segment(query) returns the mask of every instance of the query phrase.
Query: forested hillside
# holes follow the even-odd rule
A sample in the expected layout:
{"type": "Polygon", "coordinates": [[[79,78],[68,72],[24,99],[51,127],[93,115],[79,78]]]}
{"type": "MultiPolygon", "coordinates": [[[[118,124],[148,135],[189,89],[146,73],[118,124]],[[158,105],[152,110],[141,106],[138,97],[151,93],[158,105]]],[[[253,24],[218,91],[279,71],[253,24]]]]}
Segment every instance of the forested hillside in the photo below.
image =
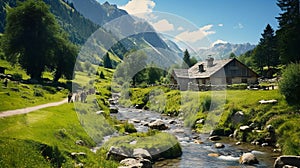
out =
{"type": "MultiPolygon", "coordinates": [[[[74,43],[79,44],[83,44],[90,35],[99,28],[99,26],[91,21],[82,16],[73,6],[61,0],[45,0],[43,1],[49,5],[50,5],[50,11],[54,14],[60,25],[69,35],[69,39],[74,43]]],[[[14,7],[17,5],[16,0],[4,0],[0,2],[0,33],[4,33],[6,12],[7,8],[14,7]]],[[[25,0],[21,0],[19,1],[23,1],[25,0]]]]}

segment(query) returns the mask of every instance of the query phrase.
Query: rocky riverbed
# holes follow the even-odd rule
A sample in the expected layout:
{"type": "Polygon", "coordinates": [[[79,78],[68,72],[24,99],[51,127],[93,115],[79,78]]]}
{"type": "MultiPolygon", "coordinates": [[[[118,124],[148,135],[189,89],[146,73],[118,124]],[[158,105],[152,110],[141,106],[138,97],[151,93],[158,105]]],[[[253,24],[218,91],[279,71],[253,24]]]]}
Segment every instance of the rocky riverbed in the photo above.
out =
{"type": "Polygon", "coordinates": [[[182,147],[182,151],[183,153],[181,157],[174,159],[169,159],[155,162],[153,167],[166,168],[173,167],[177,168],[202,167],[237,167],[241,166],[239,159],[245,153],[252,153],[258,161],[258,163],[254,162],[254,166],[260,168],[267,168],[272,167],[277,156],[270,147],[261,147],[249,144],[238,143],[231,138],[223,137],[219,140],[209,139],[209,134],[199,134],[194,132],[189,128],[185,128],[183,125],[183,121],[177,118],[165,116],[155,112],[131,108],[119,108],[118,113],[110,114],[121,120],[128,120],[129,123],[133,123],[139,132],[146,132],[151,127],[170,133],[176,136],[182,147]]]}

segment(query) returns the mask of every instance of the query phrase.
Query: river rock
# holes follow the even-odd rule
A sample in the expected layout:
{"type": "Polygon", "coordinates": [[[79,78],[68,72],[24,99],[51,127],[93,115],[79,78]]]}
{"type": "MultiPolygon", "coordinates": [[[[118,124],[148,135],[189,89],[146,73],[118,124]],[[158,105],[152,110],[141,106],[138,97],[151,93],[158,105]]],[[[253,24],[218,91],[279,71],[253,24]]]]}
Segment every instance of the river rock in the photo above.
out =
{"type": "Polygon", "coordinates": [[[217,143],[213,146],[216,148],[224,148],[225,147],[224,144],[220,143],[217,143]]]}
{"type": "Polygon", "coordinates": [[[249,126],[240,126],[239,130],[243,132],[249,132],[251,129],[251,127],[249,126]]]}
{"type": "Polygon", "coordinates": [[[121,161],[120,160],[120,164],[123,165],[117,168],[152,168],[152,165],[150,160],[144,159],[137,159],[131,158],[127,158],[125,159],[121,161]]]}
{"type": "Polygon", "coordinates": [[[136,148],[138,149],[134,149],[133,152],[133,157],[137,158],[141,158],[145,159],[152,160],[152,157],[149,152],[145,149],[141,148],[136,148]]]}
{"type": "Polygon", "coordinates": [[[210,135],[209,140],[213,141],[217,141],[222,139],[218,136],[211,136],[210,135]]]}
{"type": "Polygon", "coordinates": [[[246,164],[250,165],[257,164],[259,163],[257,159],[254,154],[250,153],[245,153],[240,157],[239,162],[241,164],[246,164]]]}
{"type": "Polygon", "coordinates": [[[194,143],[199,144],[203,144],[204,142],[200,140],[194,140],[194,143]]]}
{"type": "Polygon", "coordinates": [[[289,166],[300,167],[300,156],[284,155],[279,157],[275,160],[274,167],[275,168],[283,168],[285,166],[289,166]]]}
{"type": "Polygon", "coordinates": [[[218,157],[221,156],[217,153],[209,153],[208,156],[213,157],[218,157]]]}
{"type": "Polygon", "coordinates": [[[151,129],[164,130],[168,129],[168,127],[162,120],[158,119],[156,121],[149,123],[149,126],[151,129]]]}
{"type": "Polygon", "coordinates": [[[131,156],[129,155],[131,155],[129,150],[124,148],[119,147],[111,146],[107,154],[106,155],[106,159],[109,160],[113,160],[120,161],[129,157],[131,156]]]}
{"type": "Polygon", "coordinates": [[[83,140],[76,140],[75,144],[77,145],[84,146],[85,144],[83,140]]]}
{"type": "Polygon", "coordinates": [[[196,121],[196,124],[204,124],[205,122],[205,120],[204,119],[200,119],[196,121]]]}
{"type": "Polygon", "coordinates": [[[118,108],[115,106],[111,106],[109,109],[110,113],[118,113],[118,108]]]}
{"type": "Polygon", "coordinates": [[[243,112],[241,111],[239,111],[235,113],[234,114],[232,117],[232,121],[234,124],[238,124],[239,123],[245,119],[245,116],[243,112]]]}

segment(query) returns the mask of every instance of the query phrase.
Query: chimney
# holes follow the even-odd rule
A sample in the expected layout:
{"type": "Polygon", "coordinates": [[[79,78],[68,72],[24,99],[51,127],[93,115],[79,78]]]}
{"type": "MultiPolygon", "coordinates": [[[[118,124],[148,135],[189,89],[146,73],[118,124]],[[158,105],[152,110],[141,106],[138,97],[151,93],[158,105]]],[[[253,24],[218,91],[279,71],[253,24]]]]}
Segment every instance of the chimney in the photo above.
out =
{"type": "Polygon", "coordinates": [[[207,59],[206,58],[207,63],[207,67],[212,67],[213,65],[214,58],[210,57],[207,59]]]}
{"type": "Polygon", "coordinates": [[[199,66],[198,64],[199,72],[205,72],[203,64],[200,64],[199,66]]]}

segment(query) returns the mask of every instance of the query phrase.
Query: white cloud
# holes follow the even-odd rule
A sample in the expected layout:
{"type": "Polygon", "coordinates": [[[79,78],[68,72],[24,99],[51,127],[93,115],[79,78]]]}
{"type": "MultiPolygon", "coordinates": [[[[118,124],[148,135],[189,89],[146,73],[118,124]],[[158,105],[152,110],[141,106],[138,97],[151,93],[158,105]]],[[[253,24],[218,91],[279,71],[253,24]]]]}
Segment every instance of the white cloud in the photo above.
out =
{"type": "Polygon", "coordinates": [[[193,43],[198,41],[211,34],[215,34],[215,31],[213,31],[210,29],[214,26],[212,25],[207,25],[203,27],[202,27],[195,31],[187,31],[183,32],[176,36],[176,39],[179,40],[187,42],[189,42],[193,43]]]}
{"type": "Polygon", "coordinates": [[[161,20],[155,23],[152,23],[152,25],[155,29],[156,30],[160,32],[164,32],[174,30],[174,25],[169,22],[168,20],[164,19],[162,20],[161,20]]]}
{"type": "Polygon", "coordinates": [[[238,25],[234,26],[234,29],[243,29],[244,27],[242,23],[238,23],[238,25]]]}
{"type": "Polygon", "coordinates": [[[223,24],[218,24],[219,27],[223,27],[223,24]]]}
{"type": "Polygon", "coordinates": [[[130,14],[147,13],[153,12],[152,11],[156,4],[155,3],[153,0],[130,0],[126,5],[118,7],[125,10],[130,14]]]}
{"type": "Polygon", "coordinates": [[[180,26],[180,27],[177,28],[178,31],[183,31],[184,29],[184,28],[180,26]]]}
{"type": "Polygon", "coordinates": [[[228,43],[229,42],[225,41],[218,39],[220,40],[217,40],[211,44],[211,48],[212,47],[217,44],[221,44],[219,43],[224,44],[228,43]]]}

